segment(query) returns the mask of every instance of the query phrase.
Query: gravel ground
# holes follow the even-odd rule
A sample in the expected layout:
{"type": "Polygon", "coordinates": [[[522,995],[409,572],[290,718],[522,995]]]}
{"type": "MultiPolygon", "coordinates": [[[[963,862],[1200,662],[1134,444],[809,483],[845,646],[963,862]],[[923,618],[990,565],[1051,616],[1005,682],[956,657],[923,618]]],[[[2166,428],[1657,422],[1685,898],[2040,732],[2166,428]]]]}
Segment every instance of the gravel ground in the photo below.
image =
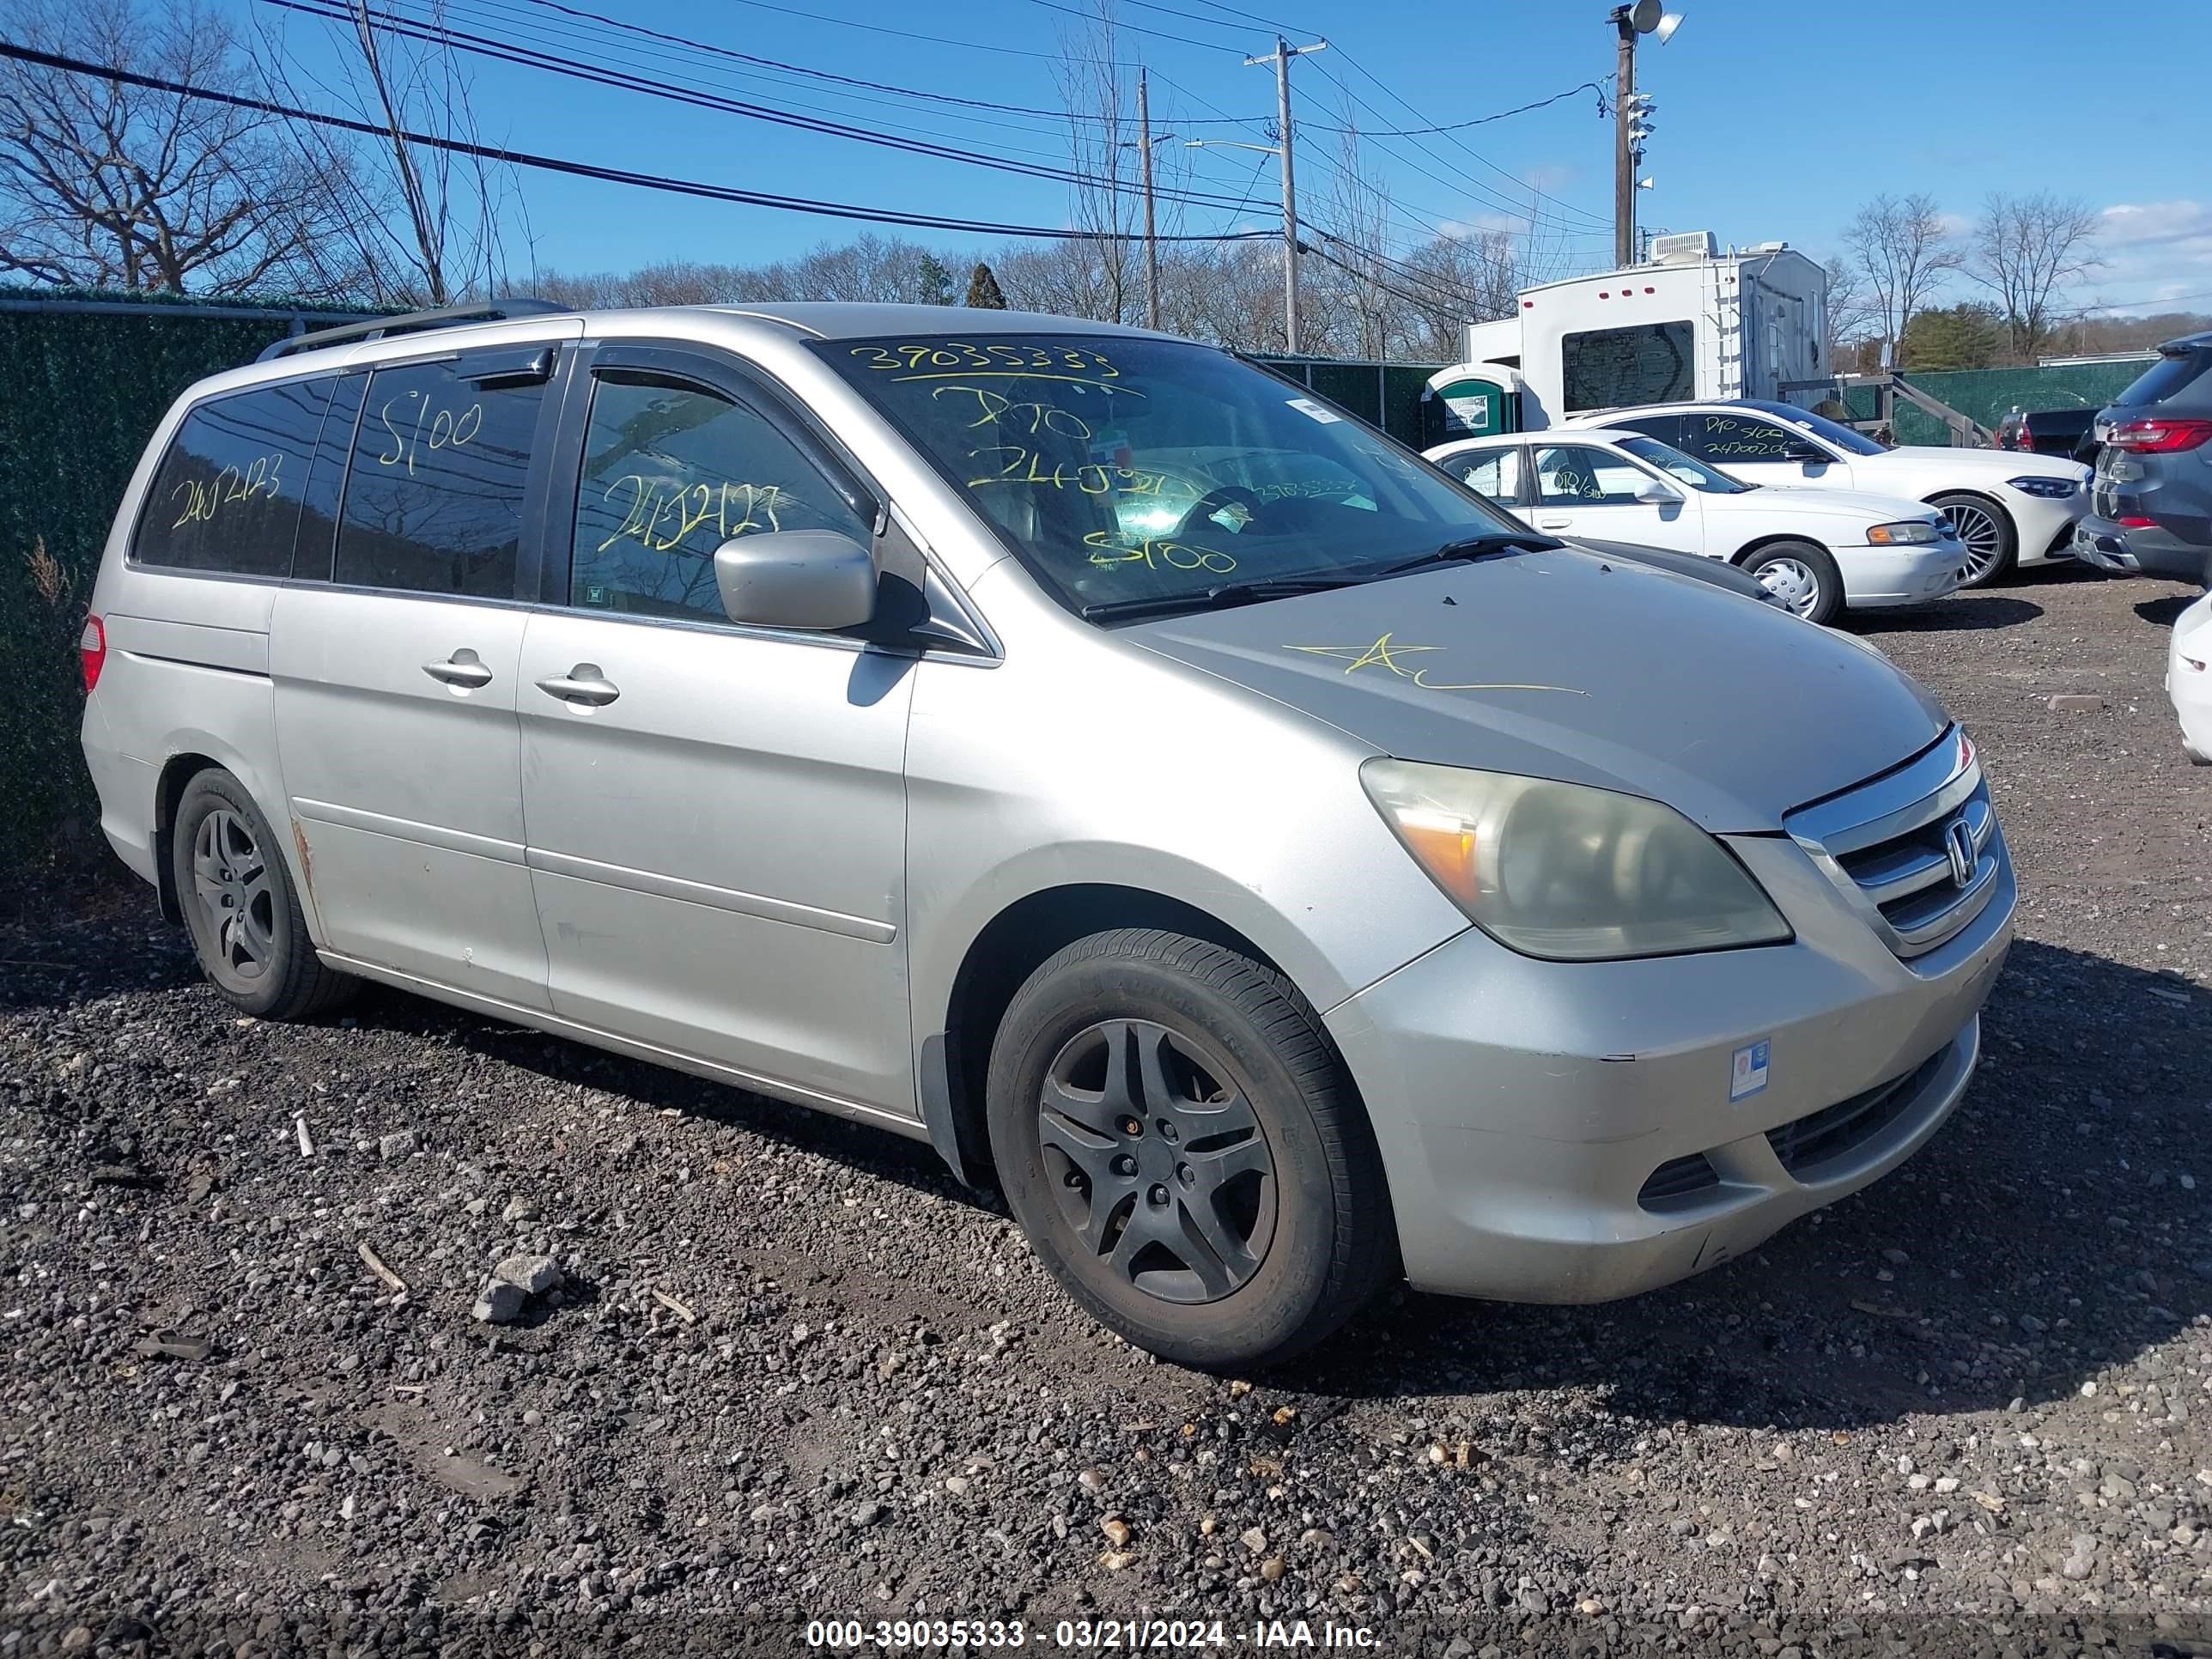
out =
{"type": "Polygon", "coordinates": [[[1704,1278],[1621,1304],[1555,1311],[1397,1296],[1293,1373],[1232,1382],[1159,1364],[1102,1334],[1060,1298],[997,1204],[957,1188],[924,1147],[393,994],[372,994],[333,1024],[291,1029],[234,1018],[134,894],[120,912],[0,937],[0,1655],[83,1648],[276,1651],[795,1648],[810,1618],[1014,1620],[1054,1647],[1058,1619],[1218,1618],[1235,1648],[1264,1620],[1357,1628],[1394,1653],[2032,1651],[2212,1651],[2212,1305],[2204,861],[2212,776],[2185,763],[2158,681],[2178,588],[2060,573],[1867,630],[1973,727],[2023,876],[2019,944],[1990,1008],[1985,1066],[1953,1124],[1900,1173],[1704,1278]],[[549,1256],[566,1281],[504,1328],[471,1318],[488,1271],[510,1255],[549,1256]],[[2053,692],[2100,694],[2100,709],[2051,711],[2053,692]]]}

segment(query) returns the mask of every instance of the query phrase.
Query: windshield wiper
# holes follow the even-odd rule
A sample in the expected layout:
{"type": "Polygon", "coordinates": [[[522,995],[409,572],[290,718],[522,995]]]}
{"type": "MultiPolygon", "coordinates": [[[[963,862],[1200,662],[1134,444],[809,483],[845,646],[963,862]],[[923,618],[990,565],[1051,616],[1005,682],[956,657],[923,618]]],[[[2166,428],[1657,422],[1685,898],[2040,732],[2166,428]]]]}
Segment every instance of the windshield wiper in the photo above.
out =
{"type": "Polygon", "coordinates": [[[1469,561],[1490,553],[1516,548],[1530,550],[1545,550],[1564,545],[1554,538],[1532,532],[1517,533],[1495,532],[1455,541],[1373,572],[1366,580],[1379,580],[1434,566],[1469,561]]]}
{"type": "Polygon", "coordinates": [[[1347,575],[1257,579],[1225,584],[1189,592],[1105,602],[1085,605],[1079,613],[1085,619],[1094,621],[1170,615],[1186,611],[1206,610],[1334,589],[1356,584],[1363,579],[1347,575]]]}

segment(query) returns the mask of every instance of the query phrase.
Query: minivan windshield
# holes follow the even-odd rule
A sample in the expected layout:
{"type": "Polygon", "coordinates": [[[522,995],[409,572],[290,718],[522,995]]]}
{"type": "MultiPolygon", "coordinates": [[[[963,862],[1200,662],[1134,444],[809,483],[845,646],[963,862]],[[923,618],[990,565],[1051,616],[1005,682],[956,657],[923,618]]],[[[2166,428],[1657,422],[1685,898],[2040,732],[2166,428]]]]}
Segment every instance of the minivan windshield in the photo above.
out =
{"type": "Polygon", "coordinates": [[[1666,472],[1677,480],[1705,492],[1721,494],[1744,493],[1756,487],[1744,483],[1666,443],[1643,434],[1620,437],[1617,445],[1621,450],[1666,472]]]}
{"type": "Polygon", "coordinates": [[[978,334],[817,342],[814,349],[878,408],[960,489],[1060,600],[1091,617],[1158,613],[1373,580],[1395,569],[1515,543],[1548,544],[1371,428],[1300,389],[1218,349],[1167,339],[1106,334],[978,334]]]}

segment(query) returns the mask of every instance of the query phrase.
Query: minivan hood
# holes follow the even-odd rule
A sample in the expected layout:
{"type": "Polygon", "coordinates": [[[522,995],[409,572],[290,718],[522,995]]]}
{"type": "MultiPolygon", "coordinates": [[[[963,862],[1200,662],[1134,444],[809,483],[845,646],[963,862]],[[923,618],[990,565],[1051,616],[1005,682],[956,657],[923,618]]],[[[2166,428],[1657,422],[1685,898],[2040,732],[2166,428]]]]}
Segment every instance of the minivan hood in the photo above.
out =
{"type": "Polygon", "coordinates": [[[1947,720],[1926,692],[1871,648],[1774,609],[1683,577],[1564,549],[1518,553],[1370,584],[1132,626],[1123,639],[1327,721],[1395,757],[1585,783],[1662,800],[1712,832],[1774,832],[1786,811],[1843,789],[1908,760],[1939,736],[1947,720]]]}

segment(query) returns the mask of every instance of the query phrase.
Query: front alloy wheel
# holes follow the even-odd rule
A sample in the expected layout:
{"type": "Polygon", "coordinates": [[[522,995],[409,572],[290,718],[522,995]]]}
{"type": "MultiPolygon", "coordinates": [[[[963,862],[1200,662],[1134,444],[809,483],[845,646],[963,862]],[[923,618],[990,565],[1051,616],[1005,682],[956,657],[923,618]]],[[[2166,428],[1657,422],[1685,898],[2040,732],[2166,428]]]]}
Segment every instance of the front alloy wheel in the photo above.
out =
{"type": "Polygon", "coordinates": [[[1945,515],[1967,553],[1960,586],[1969,587],[1987,585],[2012,568],[2014,555],[2012,528],[1994,507],[1978,498],[1963,494],[1937,497],[1933,502],[1945,515]]]}
{"type": "Polygon", "coordinates": [[[1176,1362],[1211,1369],[1245,1369],[1285,1360],[1321,1341],[1355,1312],[1395,1270],[1395,1229],[1376,1138],[1316,1012],[1279,970],[1224,945],[1158,929],[1122,927],[1074,941],[1036,968],[1011,1000],[994,1034],[985,1097],[992,1160],[1009,1205],[1042,1265],[1081,1308],[1132,1344],[1176,1362]]]}
{"type": "Polygon", "coordinates": [[[1113,1019],[1090,1025],[1066,1043],[1046,1074],[1037,1109],[1040,1144],[1060,1212],[1079,1243],[1121,1281],[1163,1301],[1189,1304],[1217,1301],[1249,1283],[1267,1255],[1275,1221],[1275,1173],[1267,1143],[1249,1102],[1232,1082],[1227,1063],[1200,1040],[1144,1019],[1113,1019]]]}

